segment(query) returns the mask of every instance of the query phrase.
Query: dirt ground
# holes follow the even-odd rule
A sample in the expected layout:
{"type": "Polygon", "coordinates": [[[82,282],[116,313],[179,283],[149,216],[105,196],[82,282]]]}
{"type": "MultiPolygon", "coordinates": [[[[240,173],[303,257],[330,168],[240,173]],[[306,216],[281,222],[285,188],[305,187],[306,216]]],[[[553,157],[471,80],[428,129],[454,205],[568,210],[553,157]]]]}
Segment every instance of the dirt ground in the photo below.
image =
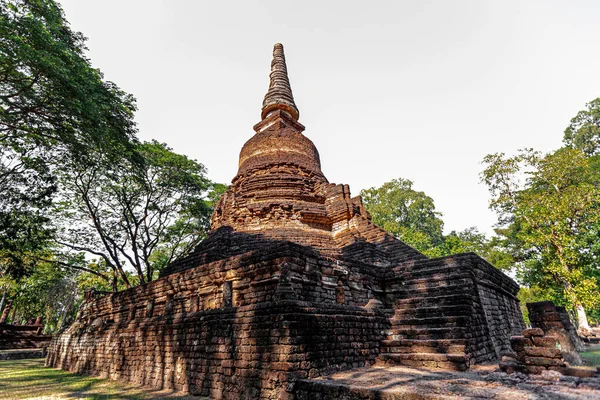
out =
{"type": "Polygon", "coordinates": [[[312,383],[321,385],[345,387],[346,389],[339,391],[340,396],[348,394],[350,399],[358,398],[401,399],[498,399],[515,400],[519,399],[600,400],[600,378],[580,378],[561,375],[555,372],[530,377],[520,373],[508,375],[502,372],[496,372],[497,364],[484,366],[478,366],[467,372],[443,372],[436,370],[402,367],[368,367],[341,372],[311,380],[312,383]]]}

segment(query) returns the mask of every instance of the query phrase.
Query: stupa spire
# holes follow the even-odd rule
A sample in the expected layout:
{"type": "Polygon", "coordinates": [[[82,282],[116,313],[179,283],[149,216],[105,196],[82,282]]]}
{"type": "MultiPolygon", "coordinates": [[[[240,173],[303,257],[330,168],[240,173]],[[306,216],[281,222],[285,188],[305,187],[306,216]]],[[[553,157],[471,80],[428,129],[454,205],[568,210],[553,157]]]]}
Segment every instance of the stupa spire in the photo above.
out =
{"type": "Polygon", "coordinates": [[[280,42],[274,45],[273,58],[271,65],[270,82],[269,88],[263,102],[261,117],[264,119],[271,112],[278,109],[284,111],[290,115],[293,119],[297,121],[299,117],[299,111],[295,104],[287,73],[287,69],[286,64],[283,46],[280,42]]]}

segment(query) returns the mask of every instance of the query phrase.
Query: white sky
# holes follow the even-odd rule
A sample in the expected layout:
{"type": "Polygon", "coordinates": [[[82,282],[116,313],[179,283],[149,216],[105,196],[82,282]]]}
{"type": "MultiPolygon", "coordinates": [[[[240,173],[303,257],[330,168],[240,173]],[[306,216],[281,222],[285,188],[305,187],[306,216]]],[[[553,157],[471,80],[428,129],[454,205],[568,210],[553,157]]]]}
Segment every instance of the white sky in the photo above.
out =
{"type": "Polygon", "coordinates": [[[309,1],[59,0],[73,28],[87,35],[90,60],[109,79],[138,98],[137,120],[142,140],[156,139],[205,164],[210,179],[228,184],[236,173],[239,151],[253,133],[252,126],[260,120],[261,101],[267,90],[273,43],[284,43],[290,80],[305,132],[320,151],[323,171],[331,183],[349,183],[353,194],[401,176],[415,181],[415,188],[431,196],[444,219],[446,232],[474,226],[490,234],[497,218],[487,207],[489,198],[486,186],[478,182],[482,157],[492,152],[514,153],[518,148],[531,147],[547,152],[559,147],[568,121],[589,101],[600,96],[599,1],[504,1],[309,1]]]}

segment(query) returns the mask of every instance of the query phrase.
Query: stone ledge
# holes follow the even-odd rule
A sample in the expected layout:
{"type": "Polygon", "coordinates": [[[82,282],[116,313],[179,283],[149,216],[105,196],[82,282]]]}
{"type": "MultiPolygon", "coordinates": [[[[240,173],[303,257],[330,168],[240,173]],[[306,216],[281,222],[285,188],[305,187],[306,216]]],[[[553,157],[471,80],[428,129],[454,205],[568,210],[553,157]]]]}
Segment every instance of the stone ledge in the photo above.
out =
{"type": "Polygon", "coordinates": [[[46,354],[46,348],[38,348],[36,349],[22,349],[4,350],[0,350],[0,360],[9,360],[26,359],[30,359],[45,358],[46,354]]]}

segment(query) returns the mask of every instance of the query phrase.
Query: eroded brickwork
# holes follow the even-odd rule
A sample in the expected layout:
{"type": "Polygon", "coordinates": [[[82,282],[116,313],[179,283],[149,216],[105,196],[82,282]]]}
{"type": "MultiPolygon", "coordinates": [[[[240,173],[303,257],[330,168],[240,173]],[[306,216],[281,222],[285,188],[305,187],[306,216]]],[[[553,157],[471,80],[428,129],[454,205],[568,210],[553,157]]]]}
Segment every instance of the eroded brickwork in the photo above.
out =
{"type": "Polygon", "coordinates": [[[527,307],[532,328],[541,328],[545,335],[550,335],[557,338],[560,344],[565,359],[572,365],[582,365],[582,360],[578,352],[584,350],[584,346],[577,333],[576,329],[572,324],[568,314],[564,307],[556,306],[550,301],[545,301],[541,302],[527,303],[527,307]]]}
{"type": "MultiPolygon", "coordinates": [[[[561,374],[583,378],[600,377],[600,370],[592,367],[572,367],[565,362],[565,353],[562,349],[561,343],[558,337],[551,335],[546,335],[541,328],[530,328],[523,331],[522,335],[514,336],[510,338],[513,353],[504,355],[499,365],[502,370],[508,373],[521,372],[528,374],[542,374],[548,371],[555,371],[561,374]]],[[[589,398],[596,398],[595,395],[589,398]]]]}
{"type": "Polygon", "coordinates": [[[356,368],[373,362],[377,356],[381,331],[385,322],[381,315],[356,308],[332,305],[315,307],[293,301],[282,301],[274,304],[264,304],[208,310],[184,314],[161,314],[150,317],[138,317],[124,324],[103,321],[78,333],[77,327],[53,342],[46,364],[77,372],[82,372],[157,387],[172,388],[217,399],[265,398],[274,399],[287,398],[288,383],[296,379],[316,376],[342,369],[356,368]]]}

